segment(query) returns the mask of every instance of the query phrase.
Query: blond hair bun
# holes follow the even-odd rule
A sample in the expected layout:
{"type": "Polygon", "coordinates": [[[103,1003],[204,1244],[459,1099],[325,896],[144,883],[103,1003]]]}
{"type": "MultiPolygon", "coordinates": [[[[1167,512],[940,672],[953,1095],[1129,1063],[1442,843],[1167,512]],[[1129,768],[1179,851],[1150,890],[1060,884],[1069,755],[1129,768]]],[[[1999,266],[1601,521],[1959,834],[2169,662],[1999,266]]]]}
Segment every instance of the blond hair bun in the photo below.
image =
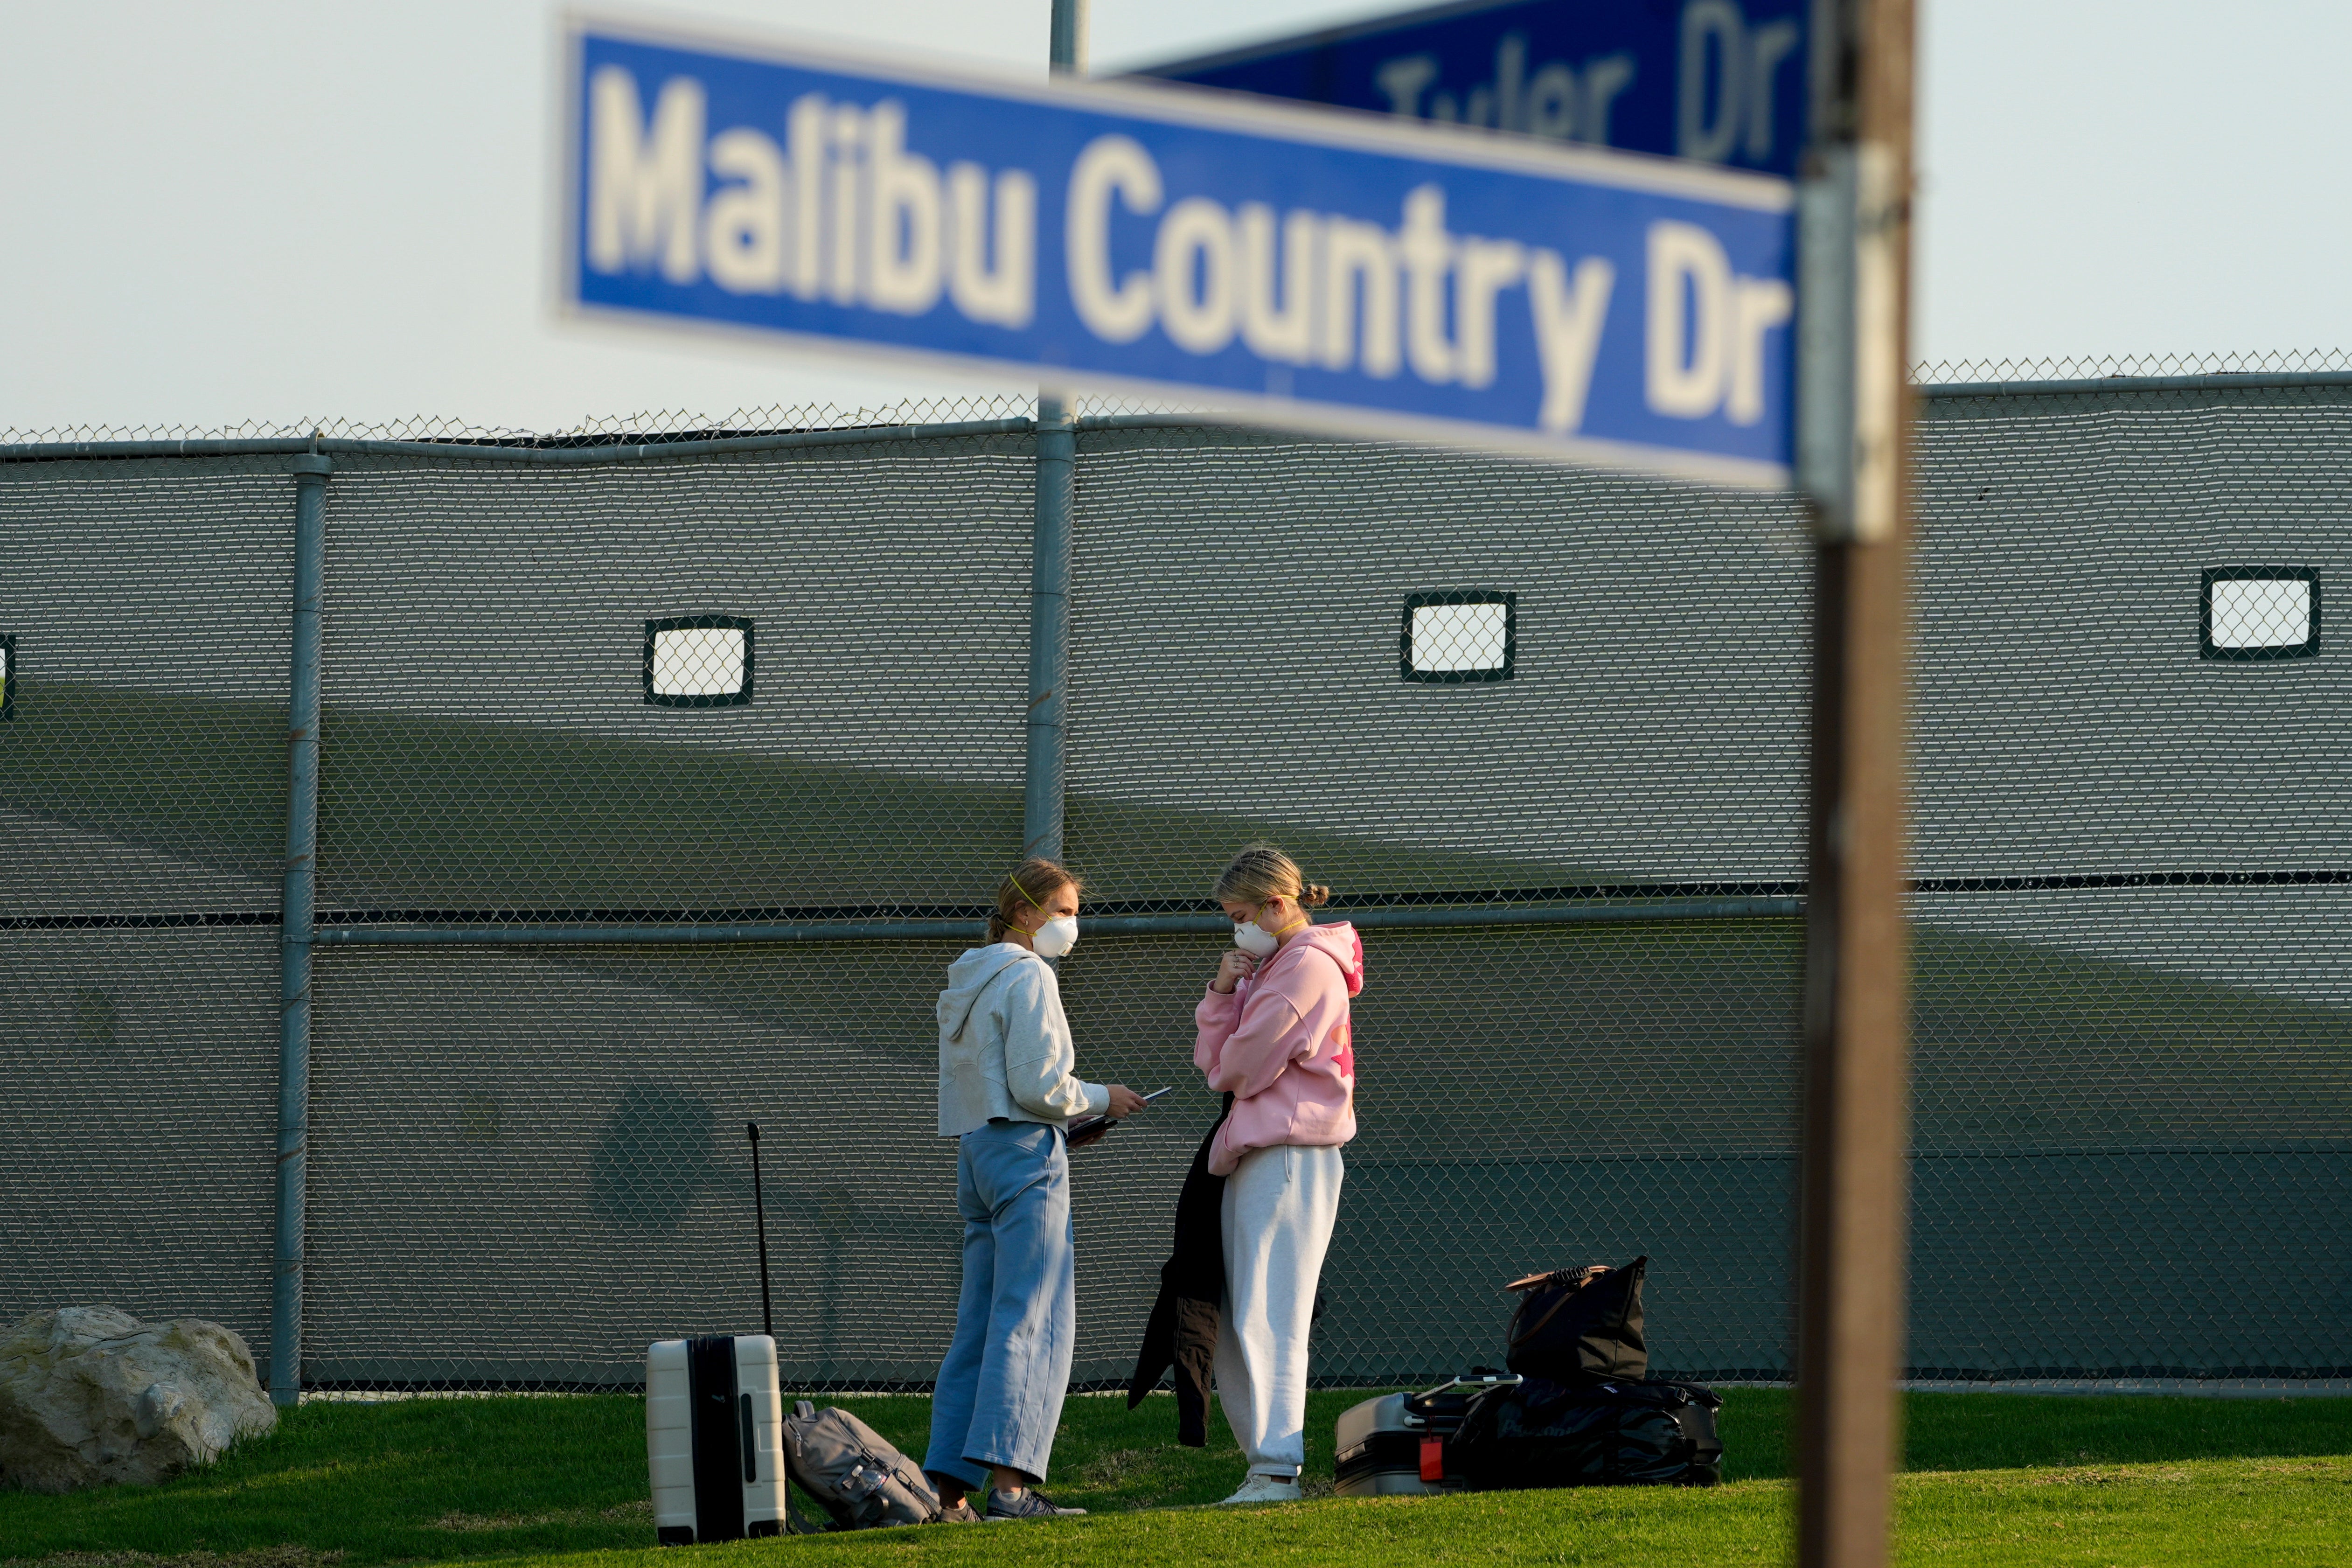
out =
{"type": "Polygon", "coordinates": [[[1217,881],[1212,897],[1216,900],[1261,903],[1276,898],[1293,899],[1303,910],[1320,906],[1330,898],[1330,889],[1325,885],[1306,883],[1295,860],[1270,843],[1257,842],[1246,846],[1235,855],[1217,881]]]}

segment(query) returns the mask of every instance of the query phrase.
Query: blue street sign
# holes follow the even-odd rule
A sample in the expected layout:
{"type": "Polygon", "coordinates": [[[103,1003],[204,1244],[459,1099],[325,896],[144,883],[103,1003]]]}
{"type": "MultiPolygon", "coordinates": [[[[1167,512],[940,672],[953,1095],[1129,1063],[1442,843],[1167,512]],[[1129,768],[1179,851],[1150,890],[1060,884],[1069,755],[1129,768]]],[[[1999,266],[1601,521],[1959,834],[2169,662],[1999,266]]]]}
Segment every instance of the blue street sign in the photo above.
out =
{"type": "Polygon", "coordinates": [[[572,42],[563,305],[584,315],[789,336],[841,349],[982,366],[1224,409],[1287,427],[1453,442],[1769,488],[1786,485],[1791,452],[1792,190],[1772,178],[1150,84],[992,82],[789,48],[713,43],[581,24],[572,42]]]}
{"type": "Polygon", "coordinates": [[[1806,28],[1811,0],[1469,0],[1151,68],[1144,75],[1272,96],[1679,157],[1792,176],[1803,137],[1808,68],[1806,28]]]}

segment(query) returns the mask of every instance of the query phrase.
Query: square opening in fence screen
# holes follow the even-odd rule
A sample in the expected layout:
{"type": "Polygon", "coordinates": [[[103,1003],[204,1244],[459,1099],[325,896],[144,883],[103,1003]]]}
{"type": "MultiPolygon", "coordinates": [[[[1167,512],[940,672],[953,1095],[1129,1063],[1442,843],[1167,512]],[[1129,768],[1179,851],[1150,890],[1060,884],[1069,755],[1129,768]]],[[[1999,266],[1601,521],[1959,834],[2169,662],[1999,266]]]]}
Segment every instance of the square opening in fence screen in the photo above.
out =
{"type": "Polygon", "coordinates": [[[753,627],[750,619],[704,615],[646,621],[644,651],[645,701],[654,705],[681,707],[739,705],[751,701],[753,683],[753,627]]]}
{"type": "Polygon", "coordinates": [[[1408,681],[1444,683],[1506,680],[1514,678],[1516,658],[1516,595],[1491,591],[1467,590],[1411,595],[1406,598],[1399,673],[1408,681]]]}
{"type": "Polygon", "coordinates": [[[2200,655],[2207,658],[2255,659],[2310,657],[2318,651],[2321,594],[2315,571],[2283,568],[2210,569],[2203,574],[2200,616],[2200,655]]]}

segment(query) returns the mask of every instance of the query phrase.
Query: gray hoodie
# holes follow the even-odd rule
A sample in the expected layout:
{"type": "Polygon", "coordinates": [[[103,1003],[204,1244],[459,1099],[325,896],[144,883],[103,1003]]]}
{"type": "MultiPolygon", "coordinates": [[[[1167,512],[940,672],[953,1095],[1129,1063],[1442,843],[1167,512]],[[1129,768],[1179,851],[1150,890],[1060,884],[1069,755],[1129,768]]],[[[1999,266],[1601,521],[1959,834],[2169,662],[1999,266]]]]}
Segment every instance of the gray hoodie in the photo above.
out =
{"type": "Polygon", "coordinates": [[[950,965],[948,986],[939,996],[940,1048],[939,1133],[956,1138],[994,1121],[1064,1125],[1074,1118],[1101,1113],[1110,1102],[1107,1087],[1080,1080],[1074,1076],[1075,1051],[1054,972],[1043,959],[1019,944],[1003,942],[967,951],[950,965]]]}

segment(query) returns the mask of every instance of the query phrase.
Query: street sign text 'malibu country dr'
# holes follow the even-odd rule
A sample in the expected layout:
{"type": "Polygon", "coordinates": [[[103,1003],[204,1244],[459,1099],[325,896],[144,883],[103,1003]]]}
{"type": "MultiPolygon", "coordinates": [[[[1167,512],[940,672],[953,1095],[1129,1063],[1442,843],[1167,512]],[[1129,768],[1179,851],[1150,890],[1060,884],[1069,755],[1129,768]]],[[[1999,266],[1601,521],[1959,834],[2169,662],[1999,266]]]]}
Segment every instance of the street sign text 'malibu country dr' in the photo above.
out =
{"type": "Polygon", "coordinates": [[[1790,454],[1791,189],[1766,177],[1156,85],[995,82],[781,47],[719,43],[583,22],[571,35],[572,101],[562,290],[567,310],[667,325],[790,335],[817,345],[998,368],[1223,410],[1295,428],[1475,445],[1760,487],[1786,485],[1790,454]]]}

